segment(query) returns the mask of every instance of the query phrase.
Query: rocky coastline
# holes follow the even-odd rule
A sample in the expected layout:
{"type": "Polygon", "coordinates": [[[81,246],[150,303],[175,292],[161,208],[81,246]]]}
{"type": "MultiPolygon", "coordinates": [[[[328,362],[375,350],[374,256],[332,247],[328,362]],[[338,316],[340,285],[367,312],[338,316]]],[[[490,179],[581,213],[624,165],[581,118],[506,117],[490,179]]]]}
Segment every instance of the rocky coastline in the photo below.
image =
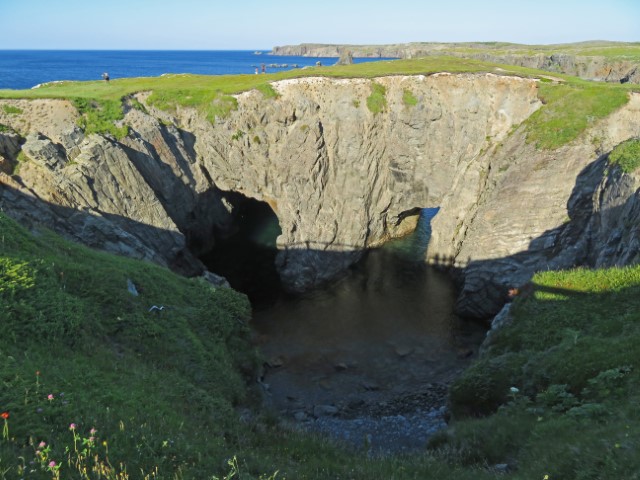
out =
{"type": "MultiPolygon", "coordinates": [[[[329,57],[339,57],[346,52],[352,53],[354,57],[375,58],[415,58],[431,56],[450,56],[480,60],[494,63],[519,66],[575,76],[588,80],[627,83],[640,83],[640,65],[637,61],[600,55],[561,53],[567,47],[578,48],[580,44],[564,46],[559,44],[554,52],[550,47],[538,48],[534,46],[506,44],[504,46],[478,43],[458,44],[415,42],[415,43],[381,45],[346,45],[316,44],[308,43],[297,45],[277,46],[273,48],[270,54],[288,56],[329,57]]],[[[602,46],[603,49],[629,45],[606,42],[601,45],[593,41],[593,46],[602,46]]]]}
{"type": "MultiPolygon", "coordinates": [[[[215,244],[216,238],[234,227],[233,191],[270,204],[283,230],[278,240],[277,268],[285,288],[299,292],[332,279],[358,260],[366,249],[411,229],[411,213],[417,207],[441,207],[434,221],[427,261],[455,273],[459,280],[458,313],[470,317],[489,319],[502,308],[510,288],[526,283],[535,271],[583,265],[604,266],[634,261],[638,254],[636,177],[620,173],[606,174],[606,154],[623,141],[640,136],[640,95],[633,92],[627,105],[592,126],[577,140],[555,150],[539,150],[527,141],[523,122],[540,107],[535,80],[491,74],[443,74],[362,79],[303,78],[274,82],[277,101],[255,90],[236,95],[238,110],[212,124],[193,109],[183,108],[172,114],[148,106],[145,111],[128,106],[123,122],[132,132],[122,140],[96,134],[86,135],[76,126],[77,112],[66,100],[1,100],[23,112],[19,116],[0,112],[0,122],[13,130],[0,133],[0,205],[7,214],[25,223],[42,223],[73,239],[101,249],[154,261],[189,275],[203,274],[205,269],[197,257],[215,244]],[[372,113],[365,104],[374,83],[385,87],[387,107],[381,114],[372,113]],[[417,106],[407,106],[402,98],[407,90],[417,99],[417,106]],[[623,210],[629,214],[628,221],[616,213],[623,210]]],[[[147,93],[134,97],[144,105],[147,93]]]]}

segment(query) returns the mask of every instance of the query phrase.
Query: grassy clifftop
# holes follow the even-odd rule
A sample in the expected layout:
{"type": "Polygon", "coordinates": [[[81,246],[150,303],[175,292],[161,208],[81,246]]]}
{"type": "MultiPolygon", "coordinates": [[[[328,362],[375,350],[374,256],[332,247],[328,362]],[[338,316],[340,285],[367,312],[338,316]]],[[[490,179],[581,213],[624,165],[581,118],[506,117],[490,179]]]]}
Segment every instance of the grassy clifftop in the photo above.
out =
{"type": "Polygon", "coordinates": [[[110,82],[66,82],[51,84],[32,90],[0,90],[0,99],[33,98],[62,98],[75,100],[83,115],[82,125],[88,132],[111,133],[117,136],[126,135],[126,130],[112,125],[122,118],[122,109],[117,107],[127,97],[137,92],[150,91],[149,103],[164,110],[171,110],[179,106],[195,108],[211,121],[218,117],[222,118],[238,106],[232,95],[256,88],[275,101],[270,83],[285,79],[315,76],[335,78],[372,78],[390,75],[428,75],[439,72],[462,73],[492,73],[540,79],[540,96],[546,105],[528,121],[529,138],[541,148],[557,148],[575,139],[593,122],[608,115],[627,102],[629,92],[640,91],[639,86],[590,82],[559,74],[550,77],[548,72],[521,67],[495,64],[483,61],[454,57],[438,56],[424,58],[374,62],[346,66],[320,67],[262,75],[233,75],[213,76],[191,75],[170,75],[154,78],[133,78],[117,79],[110,82]]]}

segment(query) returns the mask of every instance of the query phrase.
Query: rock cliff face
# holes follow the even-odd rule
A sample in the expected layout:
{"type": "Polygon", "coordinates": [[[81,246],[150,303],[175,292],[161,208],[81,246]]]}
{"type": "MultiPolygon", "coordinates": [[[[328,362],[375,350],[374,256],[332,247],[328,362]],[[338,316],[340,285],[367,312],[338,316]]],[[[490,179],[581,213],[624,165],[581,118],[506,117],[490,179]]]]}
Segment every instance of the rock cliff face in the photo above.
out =
{"type": "Polygon", "coordinates": [[[633,222],[639,207],[635,176],[621,173],[617,168],[607,169],[607,153],[625,139],[640,136],[640,95],[634,94],[627,105],[589,130],[581,139],[555,151],[540,151],[525,142],[524,134],[520,129],[499,145],[485,153],[483,178],[484,186],[476,197],[465,202],[465,183],[476,180],[474,176],[453,189],[442,203],[442,211],[447,211],[448,215],[437,215],[433,222],[433,237],[429,249],[432,262],[438,261],[437,256],[452,260],[454,266],[462,270],[458,310],[479,317],[488,317],[495,314],[507,297],[507,289],[525,284],[535,271],[573,267],[577,265],[596,266],[621,265],[637,261],[638,230],[633,222]]]}
{"type": "Polygon", "coordinates": [[[485,74],[469,75],[438,74],[429,76],[387,77],[374,80],[311,78],[281,81],[273,84],[279,98],[269,99],[255,90],[238,95],[238,109],[213,125],[189,108],[170,114],[149,108],[149,113],[129,108],[124,118],[132,133],[121,141],[96,135],[86,136],[74,126],[76,112],[62,100],[2,101],[19,107],[24,114],[8,116],[0,108],[0,121],[20,133],[0,133],[0,208],[25,222],[40,222],[88,245],[162,263],[191,276],[205,270],[196,257],[233,229],[238,193],[269,203],[278,217],[282,233],[278,239],[277,267],[285,287],[292,291],[302,291],[330,279],[358,260],[366,249],[412,229],[415,208],[440,206],[428,255],[430,262],[454,267],[459,274],[461,293],[457,308],[465,315],[487,317],[495,313],[504,301],[506,289],[526,281],[534,270],[582,264],[606,265],[637,260],[638,232],[617,214],[638,215],[636,178],[613,170],[605,176],[606,153],[623,140],[640,135],[640,96],[635,95],[627,106],[595,126],[577,142],[553,152],[539,151],[524,141],[524,129],[518,126],[540,106],[534,80],[485,74]],[[366,106],[374,82],[385,87],[386,108],[376,115],[366,106]],[[418,101],[414,106],[405,104],[406,90],[418,101]]]}

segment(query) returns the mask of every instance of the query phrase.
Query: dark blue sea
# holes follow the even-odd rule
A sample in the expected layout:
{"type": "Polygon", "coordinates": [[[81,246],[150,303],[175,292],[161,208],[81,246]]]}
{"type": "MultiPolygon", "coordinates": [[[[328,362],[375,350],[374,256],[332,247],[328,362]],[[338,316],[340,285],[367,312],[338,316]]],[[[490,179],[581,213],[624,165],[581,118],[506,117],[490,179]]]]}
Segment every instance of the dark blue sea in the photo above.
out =
{"type": "MultiPolygon", "coordinates": [[[[254,74],[256,68],[262,69],[262,64],[265,64],[266,72],[271,73],[288,69],[315,65],[318,60],[324,65],[334,65],[338,58],[323,58],[291,56],[277,56],[267,55],[268,51],[260,51],[260,55],[253,51],[98,51],[10,50],[0,50],[0,89],[27,89],[46,82],[66,80],[100,80],[103,73],[108,72],[111,78],[159,76],[166,73],[185,73],[214,75],[227,74],[254,74]]],[[[354,63],[380,60],[357,58],[354,63]]]]}

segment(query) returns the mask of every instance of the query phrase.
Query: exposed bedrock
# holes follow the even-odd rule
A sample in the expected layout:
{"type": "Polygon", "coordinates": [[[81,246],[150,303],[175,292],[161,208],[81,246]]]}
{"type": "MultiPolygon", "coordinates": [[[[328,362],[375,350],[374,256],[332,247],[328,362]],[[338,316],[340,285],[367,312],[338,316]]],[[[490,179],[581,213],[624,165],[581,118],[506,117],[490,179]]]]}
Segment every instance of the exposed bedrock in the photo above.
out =
{"type": "Polygon", "coordinates": [[[0,154],[4,158],[0,176],[0,208],[25,222],[40,222],[88,245],[161,263],[187,274],[200,274],[205,268],[197,258],[234,232],[241,214],[240,195],[266,202],[277,215],[280,229],[276,265],[284,287],[292,291],[302,291],[337,276],[358,259],[367,248],[412,229],[415,208],[440,206],[428,254],[430,262],[455,267],[461,284],[459,311],[468,316],[489,317],[501,307],[508,288],[525,282],[535,270],[582,264],[605,265],[636,260],[630,246],[638,245],[637,232],[616,215],[637,215],[635,177],[612,170],[605,176],[606,153],[623,140],[640,135],[640,95],[634,95],[628,105],[594,126],[579,140],[556,151],[539,151],[525,142],[524,127],[518,126],[541,106],[534,80],[488,74],[439,74],[428,76],[386,77],[373,80],[310,78],[273,83],[278,98],[267,98],[256,90],[237,95],[238,108],[225,119],[210,123],[191,108],[169,114],[149,108],[149,113],[129,108],[123,121],[130,126],[130,135],[121,141],[96,135],[86,136],[74,126],[75,112],[62,100],[12,101],[25,112],[20,116],[4,116],[0,108],[0,122],[15,129],[20,135],[0,133],[0,154]],[[384,86],[387,106],[376,115],[366,106],[374,82],[384,86]],[[57,121],[37,121],[48,114],[57,121]],[[407,91],[417,102],[407,102],[407,91]]]}
{"type": "MultiPolygon", "coordinates": [[[[212,125],[189,111],[180,120],[198,138],[194,148],[216,185],[222,190],[233,191],[268,202],[277,214],[282,232],[278,240],[279,252],[277,262],[283,283],[289,290],[301,291],[331,278],[359,259],[364,250],[412,228],[411,220],[402,221],[405,212],[415,208],[437,206],[462,176],[475,172],[478,179],[483,166],[477,160],[482,149],[504,137],[512,126],[518,124],[539,107],[536,84],[529,80],[491,75],[457,75],[441,74],[432,76],[390,77],[376,79],[386,90],[387,110],[376,115],[367,108],[366,101],[372,90],[372,81],[359,79],[343,80],[312,78],[277,82],[274,86],[279,95],[278,100],[265,100],[257,90],[239,95],[240,109],[222,124],[212,125]],[[403,96],[407,89],[418,101],[416,106],[404,105],[403,96]]],[[[468,187],[476,197],[479,186],[477,181],[468,187]]]]}

